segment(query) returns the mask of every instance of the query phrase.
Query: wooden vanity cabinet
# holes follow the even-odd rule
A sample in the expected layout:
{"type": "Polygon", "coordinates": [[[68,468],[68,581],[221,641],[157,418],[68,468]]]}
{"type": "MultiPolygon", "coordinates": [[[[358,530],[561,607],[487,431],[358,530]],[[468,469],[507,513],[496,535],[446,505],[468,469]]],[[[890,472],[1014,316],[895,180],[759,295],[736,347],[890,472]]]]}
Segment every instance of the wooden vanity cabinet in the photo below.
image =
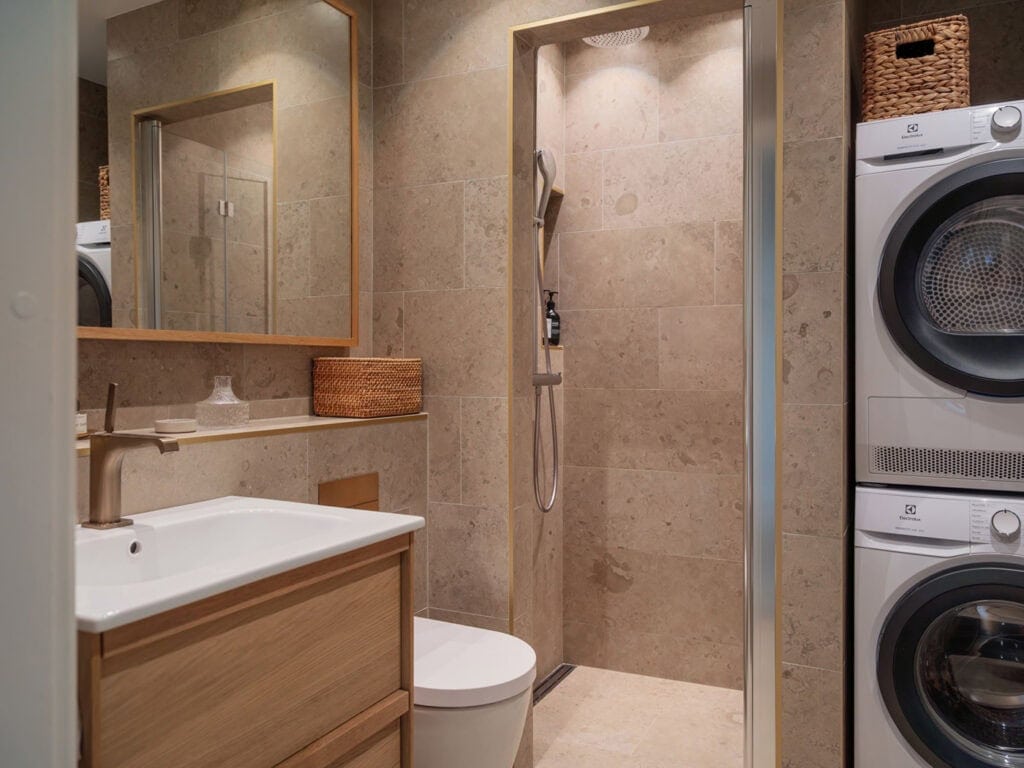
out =
{"type": "Polygon", "coordinates": [[[79,632],[79,695],[83,768],[410,768],[412,764],[412,535],[403,535],[283,573],[99,634],[79,632]]]}

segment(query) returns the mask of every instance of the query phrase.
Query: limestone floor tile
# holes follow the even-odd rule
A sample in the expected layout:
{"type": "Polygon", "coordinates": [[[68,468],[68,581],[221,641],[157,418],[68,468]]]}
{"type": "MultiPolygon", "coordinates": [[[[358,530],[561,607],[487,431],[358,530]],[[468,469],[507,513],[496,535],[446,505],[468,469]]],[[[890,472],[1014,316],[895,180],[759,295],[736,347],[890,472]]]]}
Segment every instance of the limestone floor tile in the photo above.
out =
{"type": "Polygon", "coordinates": [[[737,768],[742,765],[743,729],[741,691],[687,683],[579,666],[551,693],[536,705],[534,712],[534,755],[536,768],[680,768],[737,768]]]}
{"type": "Polygon", "coordinates": [[[646,713],[637,710],[633,701],[611,695],[595,695],[579,699],[552,695],[549,699],[542,701],[538,709],[534,732],[535,750],[542,754],[546,749],[556,745],[571,745],[586,748],[595,748],[605,752],[622,756],[631,755],[637,750],[649,724],[649,718],[646,713]]]}
{"type": "Polygon", "coordinates": [[[656,716],[637,752],[646,768],[691,768],[739,766],[743,764],[743,699],[741,691],[688,684],[684,684],[684,694],[670,709],[656,716]]]}

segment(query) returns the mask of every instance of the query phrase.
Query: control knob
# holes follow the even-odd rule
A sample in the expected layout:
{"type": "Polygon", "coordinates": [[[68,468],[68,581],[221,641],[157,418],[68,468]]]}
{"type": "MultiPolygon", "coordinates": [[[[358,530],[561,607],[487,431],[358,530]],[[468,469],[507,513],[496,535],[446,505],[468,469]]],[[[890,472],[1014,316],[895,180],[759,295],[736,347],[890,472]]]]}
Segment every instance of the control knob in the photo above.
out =
{"type": "Polygon", "coordinates": [[[1013,511],[1006,509],[1002,509],[995,512],[991,519],[991,528],[993,536],[1000,542],[1009,543],[1019,540],[1021,532],[1021,522],[1019,516],[1013,511]]]}
{"type": "Polygon", "coordinates": [[[1013,132],[1021,126],[1022,118],[1022,114],[1020,109],[1014,106],[1004,106],[997,109],[992,116],[992,129],[994,132],[1005,133],[1013,132]]]}

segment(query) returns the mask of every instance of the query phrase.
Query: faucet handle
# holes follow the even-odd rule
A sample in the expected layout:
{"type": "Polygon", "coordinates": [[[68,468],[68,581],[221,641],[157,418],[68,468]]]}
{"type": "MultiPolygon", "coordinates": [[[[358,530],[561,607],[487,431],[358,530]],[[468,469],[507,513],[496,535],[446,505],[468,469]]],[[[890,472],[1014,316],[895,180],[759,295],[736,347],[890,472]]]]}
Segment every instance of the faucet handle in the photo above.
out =
{"type": "Polygon", "coordinates": [[[118,384],[111,382],[108,386],[107,400],[106,404],[104,428],[106,432],[111,433],[115,431],[116,405],[116,395],[118,384]]]}

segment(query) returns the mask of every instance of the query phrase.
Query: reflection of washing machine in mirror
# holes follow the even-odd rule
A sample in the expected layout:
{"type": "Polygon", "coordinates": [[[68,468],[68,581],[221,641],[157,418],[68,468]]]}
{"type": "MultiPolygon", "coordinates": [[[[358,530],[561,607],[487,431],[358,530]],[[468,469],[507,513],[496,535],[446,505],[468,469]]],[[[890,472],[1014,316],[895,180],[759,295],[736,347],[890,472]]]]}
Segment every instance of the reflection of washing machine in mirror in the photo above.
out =
{"type": "Polygon", "coordinates": [[[112,290],[111,269],[110,224],[109,220],[102,221],[84,222],[78,224],[76,234],[76,252],[78,268],[78,325],[112,327],[112,290]]]}
{"type": "Polygon", "coordinates": [[[1021,542],[1024,497],[863,488],[856,490],[854,679],[856,768],[1019,768],[1024,765],[1024,546],[1021,542]]]}
{"type": "Polygon", "coordinates": [[[1024,136],[1021,131],[1021,103],[959,109],[858,125],[856,196],[856,480],[862,482],[1024,491],[1024,136]]]}

